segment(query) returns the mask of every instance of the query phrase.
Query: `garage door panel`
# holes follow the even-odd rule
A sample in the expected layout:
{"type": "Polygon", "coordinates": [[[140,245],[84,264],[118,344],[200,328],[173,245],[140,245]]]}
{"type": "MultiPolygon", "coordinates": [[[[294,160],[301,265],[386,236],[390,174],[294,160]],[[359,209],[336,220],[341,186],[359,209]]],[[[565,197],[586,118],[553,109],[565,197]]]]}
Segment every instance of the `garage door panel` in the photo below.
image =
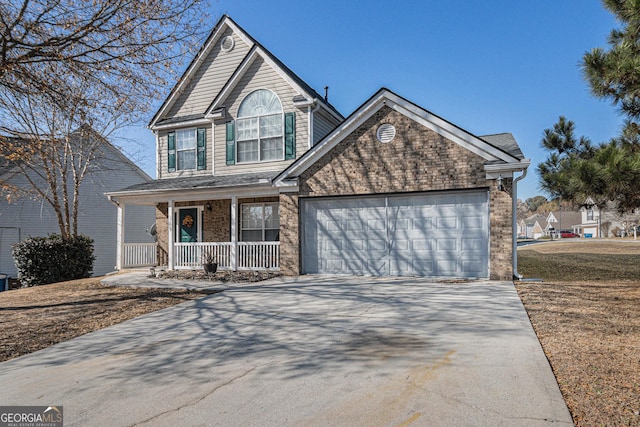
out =
{"type": "Polygon", "coordinates": [[[468,238],[463,240],[462,241],[462,251],[469,251],[473,252],[482,251],[484,248],[485,242],[480,238],[468,238]]]}
{"type": "Polygon", "coordinates": [[[436,243],[437,252],[438,251],[453,251],[457,250],[457,240],[455,239],[439,239],[436,243]]]}
{"type": "Polygon", "coordinates": [[[439,277],[488,277],[488,203],[486,191],[474,192],[427,194],[369,198],[361,197],[334,199],[302,199],[303,249],[303,272],[312,273],[370,274],[375,275],[413,275],[439,277]]]}
{"type": "Polygon", "coordinates": [[[435,241],[431,239],[415,239],[411,241],[411,249],[415,251],[427,251],[431,252],[434,249],[435,245],[435,241]]]}
{"type": "Polygon", "coordinates": [[[364,225],[362,221],[356,220],[348,220],[346,223],[346,230],[349,231],[361,231],[365,229],[364,225]]]}
{"type": "Polygon", "coordinates": [[[457,229],[458,227],[458,218],[456,217],[440,217],[442,218],[437,218],[436,225],[438,229],[457,229]]]}
{"type": "Polygon", "coordinates": [[[471,216],[469,217],[463,217],[462,220],[462,228],[466,230],[477,229],[483,229],[485,226],[484,220],[482,217],[478,216],[471,216]]]}

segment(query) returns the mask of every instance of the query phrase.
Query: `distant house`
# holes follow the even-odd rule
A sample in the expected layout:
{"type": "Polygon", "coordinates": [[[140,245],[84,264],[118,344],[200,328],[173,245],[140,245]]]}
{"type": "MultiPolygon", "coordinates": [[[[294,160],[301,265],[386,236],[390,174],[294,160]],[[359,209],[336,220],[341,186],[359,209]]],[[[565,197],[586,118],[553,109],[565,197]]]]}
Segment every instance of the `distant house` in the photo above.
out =
{"type": "Polygon", "coordinates": [[[615,237],[623,231],[628,232],[632,227],[640,225],[640,213],[632,213],[622,214],[618,213],[615,203],[609,202],[604,210],[597,207],[592,199],[588,198],[580,209],[581,221],[577,228],[577,233],[586,238],[609,237],[615,237]]]}
{"type": "MultiPolygon", "coordinates": [[[[116,261],[116,231],[117,209],[103,193],[128,185],[140,184],[152,180],[149,176],[120,152],[117,148],[105,141],[103,153],[90,166],[90,170],[80,188],[78,228],[79,232],[92,238],[94,242],[95,259],[93,275],[101,275],[113,271],[116,261]]],[[[60,232],[55,212],[48,203],[32,198],[23,198],[9,201],[4,195],[0,200],[0,273],[13,277],[18,276],[12,255],[12,245],[30,236],[36,237],[60,232]]],[[[136,206],[127,211],[125,236],[127,241],[146,242],[153,245],[154,238],[146,231],[155,223],[155,208],[143,206],[136,206]]],[[[25,176],[18,171],[16,166],[3,161],[0,165],[0,181],[16,187],[28,189],[29,185],[25,176]]],[[[34,173],[31,179],[38,179],[34,173]]]]}
{"type": "Polygon", "coordinates": [[[544,230],[547,225],[545,216],[540,214],[535,214],[521,220],[521,226],[522,232],[525,238],[534,239],[538,239],[544,235],[544,230]]]}
{"type": "Polygon", "coordinates": [[[581,221],[581,212],[571,211],[551,211],[546,218],[546,225],[544,229],[544,233],[546,236],[559,235],[562,231],[578,234],[581,221]]]}

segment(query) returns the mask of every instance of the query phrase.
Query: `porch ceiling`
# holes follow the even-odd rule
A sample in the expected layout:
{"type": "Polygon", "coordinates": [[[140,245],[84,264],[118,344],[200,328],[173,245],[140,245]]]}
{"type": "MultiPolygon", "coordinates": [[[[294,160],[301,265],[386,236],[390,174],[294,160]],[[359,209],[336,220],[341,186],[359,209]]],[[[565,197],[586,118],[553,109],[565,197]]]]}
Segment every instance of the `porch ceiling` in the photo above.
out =
{"type": "Polygon", "coordinates": [[[281,171],[272,171],[256,173],[221,176],[197,176],[155,180],[131,186],[119,191],[105,193],[110,199],[123,202],[127,204],[134,204],[153,205],[159,202],[188,200],[206,200],[220,198],[229,198],[235,195],[243,197],[279,195],[278,189],[273,187],[272,180],[281,171]]]}

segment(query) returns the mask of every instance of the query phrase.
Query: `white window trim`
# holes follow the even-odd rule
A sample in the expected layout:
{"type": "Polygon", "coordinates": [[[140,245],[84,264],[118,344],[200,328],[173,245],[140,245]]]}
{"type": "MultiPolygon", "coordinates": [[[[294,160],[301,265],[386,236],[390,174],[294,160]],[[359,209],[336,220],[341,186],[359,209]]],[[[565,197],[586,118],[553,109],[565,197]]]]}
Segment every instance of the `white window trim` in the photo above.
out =
{"type": "Polygon", "coordinates": [[[283,161],[285,158],[285,146],[284,129],[285,125],[284,120],[284,107],[281,100],[276,93],[269,89],[262,88],[252,91],[244,97],[240,104],[241,106],[245,99],[255,92],[263,90],[267,90],[274,95],[280,104],[282,112],[278,113],[274,113],[251,116],[236,117],[234,130],[235,132],[235,154],[236,164],[242,164],[240,165],[263,163],[283,161]],[[282,154],[281,158],[264,160],[260,159],[261,151],[260,122],[261,117],[280,114],[280,134],[279,138],[281,139],[282,154]],[[254,161],[240,161],[238,154],[240,142],[251,141],[254,139],[240,140],[238,136],[238,120],[251,119],[253,118],[258,118],[257,130],[258,134],[257,138],[258,144],[258,160],[254,161]]]}
{"type": "Polygon", "coordinates": [[[176,159],[175,165],[176,167],[176,172],[181,171],[188,171],[197,170],[198,160],[198,151],[197,128],[189,128],[185,129],[179,129],[175,131],[175,137],[176,159]],[[178,132],[184,132],[188,131],[192,131],[194,135],[194,139],[195,143],[194,148],[184,149],[178,149],[178,132]],[[193,168],[185,168],[183,169],[179,168],[180,161],[179,160],[179,156],[181,152],[185,152],[188,151],[194,151],[194,160],[195,160],[193,168]]]}
{"type": "Polygon", "coordinates": [[[240,204],[239,227],[239,241],[244,241],[243,236],[243,231],[248,230],[246,231],[252,230],[253,231],[257,230],[261,230],[262,234],[260,242],[265,242],[265,236],[266,230],[279,230],[279,228],[273,228],[265,229],[265,221],[264,208],[267,206],[276,206],[278,214],[278,224],[280,223],[280,219],[279,202],[263,202],[261,203],[244,203],[240,204]],[[246,206],[260,206],[262,209],[262,223],[260,229],[256,228],[243,228],[243,208],[246,206]]]}

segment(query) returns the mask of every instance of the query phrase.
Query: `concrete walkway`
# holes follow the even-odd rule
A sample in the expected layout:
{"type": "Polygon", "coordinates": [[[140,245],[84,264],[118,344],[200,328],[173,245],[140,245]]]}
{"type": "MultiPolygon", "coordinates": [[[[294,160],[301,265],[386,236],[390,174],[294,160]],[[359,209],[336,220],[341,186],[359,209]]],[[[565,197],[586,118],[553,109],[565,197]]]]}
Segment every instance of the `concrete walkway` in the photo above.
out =
{"type": "Polygon", "coordinates": [[[65,426],[173,426],[177,425],[268,426],[524,426],[573,425],[553,375],[511,282],[433,283],[420,279],[387,279],[312,276],[240,286],[144,316],[5,363],[0,364],[0,400],[3,405],[64,405],[65,426]]]}

